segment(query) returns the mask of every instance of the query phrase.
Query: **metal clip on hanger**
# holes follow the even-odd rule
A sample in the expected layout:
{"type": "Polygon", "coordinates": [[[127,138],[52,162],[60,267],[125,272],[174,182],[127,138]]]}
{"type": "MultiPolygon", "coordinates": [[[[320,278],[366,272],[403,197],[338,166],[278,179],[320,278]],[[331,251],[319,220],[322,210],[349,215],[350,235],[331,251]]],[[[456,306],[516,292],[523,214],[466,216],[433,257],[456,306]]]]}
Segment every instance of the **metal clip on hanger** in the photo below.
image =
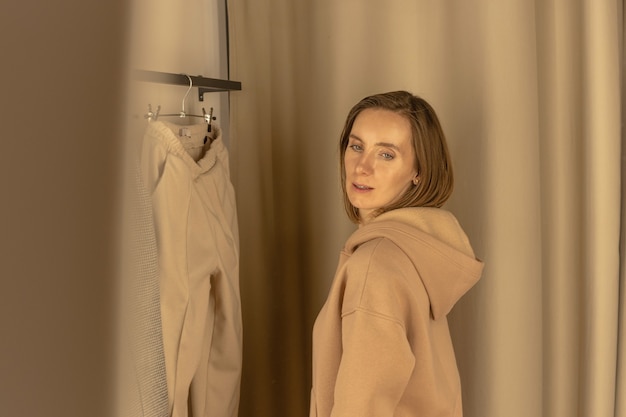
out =
{"type": "Polygon", "coordinates": [[[212,120],[216,120],[216,117],[213,116],[213,107],[210,108],[210,110],[209,114],[207,114],[204,107],[202,108],[203,116],[205,121],[208,125],[207,132],[211,132],[211,128],[212,120]]]}
{"type": "MultiPolygon", "coordinates": [[[[208,125],[207,126],[207,133],[210,133],[212,130],[212,120],[216,120],[216,119],[213,115],[213,106],[212,108],[211,106],[210,111],[208,115],[203,107],[202,109],[205,121],[208,125]]],[[[204,139],[204,143],[206,144],[209,139],[209,135],[207,134],[204,139]]]]}
{"type": "Polygon", "coordinates": [[[148,110],[147,114],[144,115],[144,118],[148,119],[149,123],[150,122],[153,120],[157,120],[157,118],[158,118],[161,106],[157,106],[157,108],[156,112],[153,112],[152,109],[151,104],[148,104],[148,110]]]}

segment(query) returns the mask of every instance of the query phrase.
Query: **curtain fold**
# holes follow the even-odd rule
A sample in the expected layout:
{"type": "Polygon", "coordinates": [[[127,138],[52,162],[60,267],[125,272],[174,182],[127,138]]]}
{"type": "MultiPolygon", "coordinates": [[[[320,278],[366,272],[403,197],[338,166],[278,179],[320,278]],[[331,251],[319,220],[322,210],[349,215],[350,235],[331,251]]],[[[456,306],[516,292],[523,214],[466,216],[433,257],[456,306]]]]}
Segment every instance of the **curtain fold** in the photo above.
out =
{"type": "Polygon", "coordinates": [[[539,30],[541,51],[539,69],[542,78],[539,84],[542,152],[544,235],[544,298],[546,330],[544,334],[545,364],[544,415],[613,415],[615,406],[619,288],[620,172],[620,98],[616,86],[620,85],[619,72],[619,14],[616,2],[567,4],[557,1],[538,3],[539,30]]]}
{"type": "Polygon", "coordinates": [[[447,135],[456,173],[456,189],[447,207],[456,214],[486,266],[482,281],[454,308],[449,319],[463,385],[465,415],[470,417],[585,416],[623,416],[624,379],[622,362],[624,272],[623,223],[623,181],[622,94],[623,2],[614,0],[460,1],[445,2],[393,0],[382,5],[371,0],[345,1],[229,0],[231,78],[243,81],[243,91],[231,93],[232,121],[231,160],[241,222],[241,282],[245,338],[241,416],[306,416],[310,381],[310,333],[315,316],[324,301],[342,243],[354,228],[343,213],[338,175],[337,140],[349,107],[365,95],[404,88],[427,99],[436,109],[447,135]]]}
{"type": "Polygon", "coordinates": [[[623,125],[626,118],[626,106],[624,105],[626,98],[626,65],[624,65],[626,41],[626,32],[624,23],[626,15],[626,9],[622,0],[618,7],[620,41],[620,54],[621,104],[621,118],[622,122],[621,141],[621,207],[620,262],[620,281],[619,304],[619,328],[616,387],[616,402],[615,417],[626,417],[626,368],[625,364],[626,358],[626,136],[623,125]]]}
{"type": "Polygon", "coordinates": [[[303,323],[305,300],[301,270],[302,225],[298,222],[300,176],[295,131],[297,113],[294,93],[296,72],[293,53],[297,28],[290,3],[261,0],[244,3],[228,2],[231,52],[230,60],[230,77],[242,82],[244,91],[231,93],[232,126],[231,141],[232,180],[237,193],[240,227],[241,252],[240,272],[242,309],[244,324],[244,357],[240,416],[277,416],[300,409],[308,400],[307,376],[308,371],[307,354],[310,349],[303,323]],[[278,27],[284,28],[285,34],[277,32],[278,27]]]}
{"type": "Polygon", "coordinates": [[[537,10],[539,34],[544,40],[539,49],[540,77],[538,88],[540,93],[541,137],[550,139],[542,141],[542,175],[543,179],[542,206],[544,221],[542,237],[544,259],[543,276],[552,278],[544,281],[545,324],[544,329],[544,361],[551,366],[544,371],[544,414],[558,416],[577,415],[580,378],[580,346],[584,341],[579,332],[579,324],[582,317],[582,262],[584,251],[582,243],[582,196],[577,185],[585,178],[580,169],[582,165],[581,132],[582,110],[578,104],[581,100],[580,82],[581,76],[581,59],[578,35],[582,12],[579,4],[560,12],[554,2],[543,2],[537,10]]]}
{"type": "Polygon", "coordinates": [[[581,387],[583,401],[582,408],[585,415],[612,415],[614,410],[617,355],[619,272],[620,196],[620,130],[619,59],[618,10],[616,2],[601,2],[585,1],[583,7],[583,101],[584,169],[586,176],[583,186],[584,197],[585,245],[586,262],[584,266],[586,294],[582,304],[586,307],[584,336],[586,342],[583,346],[586,358],[584,372],[584,383],[581,387]]]}

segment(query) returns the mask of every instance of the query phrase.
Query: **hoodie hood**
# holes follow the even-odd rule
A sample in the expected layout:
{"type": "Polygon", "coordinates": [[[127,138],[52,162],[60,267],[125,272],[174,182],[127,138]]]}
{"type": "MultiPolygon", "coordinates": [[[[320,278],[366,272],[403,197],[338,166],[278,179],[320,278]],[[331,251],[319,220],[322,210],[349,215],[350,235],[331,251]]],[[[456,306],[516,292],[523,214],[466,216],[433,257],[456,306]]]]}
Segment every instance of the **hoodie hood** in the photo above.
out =
{"type": "Polygon", "coordinates": [[[447,315],[459,299],[479,280],[484,266],[482,261],[476,259],[467,237],[453,214],[443,209],[416,207],[399,209],[384,213],[362,226],[350,236],[344,249],[347,253],[353,253],[360,245],[373,239],[386,238],[394,242],[411,260],[428,294],[433,319],[438,319],[447,315]]]}

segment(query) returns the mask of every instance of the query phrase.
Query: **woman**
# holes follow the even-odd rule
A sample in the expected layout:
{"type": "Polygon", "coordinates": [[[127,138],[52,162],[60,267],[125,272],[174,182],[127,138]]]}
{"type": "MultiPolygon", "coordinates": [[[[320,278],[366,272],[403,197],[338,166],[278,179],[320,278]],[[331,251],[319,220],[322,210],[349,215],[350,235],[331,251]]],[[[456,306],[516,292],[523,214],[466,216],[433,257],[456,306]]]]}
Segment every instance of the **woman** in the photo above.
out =
{"type": "Polygon", "coordinates": [[[346,242],[327,300],[319,314],[313,330],[313,382],[310,417],[349,417],[462,416],[460,381],[446,317],[458,299],[475,284],[481,275],[483,264],[476,258],[465,234],[452,214],[440,208],[450,196],[453,186],[452,168],[444,135],[435,112],[426,101],[407,92],[399,91],[366,97],[354,106],[347,117],[340,141],[342,186],[347,214],[359,227],[346,242]]]}

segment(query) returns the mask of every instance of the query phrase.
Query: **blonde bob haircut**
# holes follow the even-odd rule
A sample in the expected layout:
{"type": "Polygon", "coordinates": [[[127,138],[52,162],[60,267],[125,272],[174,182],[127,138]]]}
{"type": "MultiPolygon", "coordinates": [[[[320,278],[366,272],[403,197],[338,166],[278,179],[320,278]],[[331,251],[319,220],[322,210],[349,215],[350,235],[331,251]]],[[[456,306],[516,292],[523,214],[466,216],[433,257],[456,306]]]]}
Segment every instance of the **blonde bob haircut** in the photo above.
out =
{"type": "Polygon", "coordinates": [[[382,207],[375,212],[374,216],[399,208],[412,207],[441,207],[449,198],[453,189],[453,171],[450,157],[445,137],[437,116],[434,110],[425,100],[406,91],[396,91],[369,96],[363,99],[352,108],[347,117],[340,139],[340,169],[344,206],[349,217],[354,223],[361,223],[358,209],[351,204],[347,195],[345,165],[345,155],[349,140],[349,136],[356,118],[364,109],[383,109],[391,111],[403,116],[410,122],[412,133],[412,142],[416,157],[416,170],[419,180],[417,185],[411,185],[405,194],[387,206],[382,207]]]}

